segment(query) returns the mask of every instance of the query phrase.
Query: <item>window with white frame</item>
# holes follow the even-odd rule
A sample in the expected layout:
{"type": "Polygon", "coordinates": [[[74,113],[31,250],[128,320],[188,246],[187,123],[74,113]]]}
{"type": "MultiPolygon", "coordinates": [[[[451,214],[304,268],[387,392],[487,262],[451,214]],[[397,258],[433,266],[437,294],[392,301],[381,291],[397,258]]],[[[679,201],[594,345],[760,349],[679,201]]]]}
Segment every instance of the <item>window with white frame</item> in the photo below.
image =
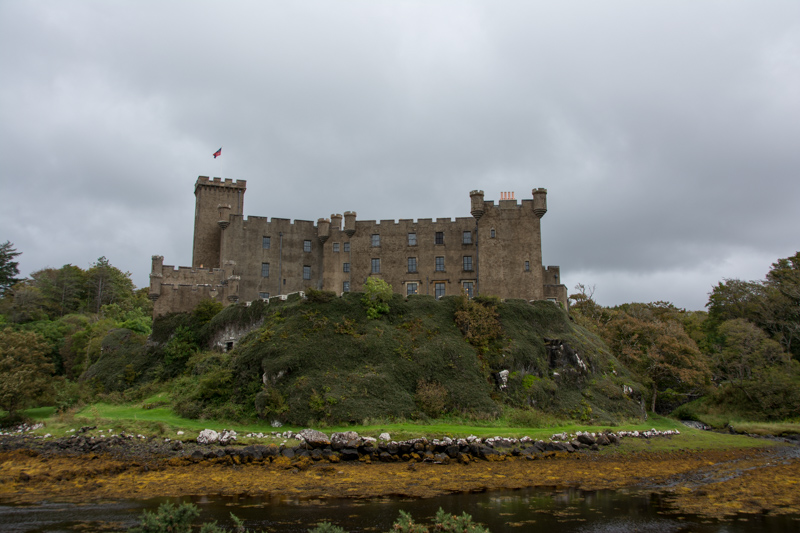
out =
{"type": "Polygon", "coordinates": [[[311,278],[311,266],[306,265],[304,266],[303,267],[303,279],[306,280],[310,280],[311,278]]]}
{"type": "Polygon", "coordinates": [[[270,249],[270,246],[271,240],[269,236],[263,236],[262,239],[262,249],[270,249]]]}
{"type": "Polygon", "coordinates": [[[416,246],[417,244],[417,237],[416,233],[408,233],[408,245],[411,246],[416,246]]]}
{"type": "Polygon", "coordinates": [[[380,273],[380,258],[372,258],[371,261],[371,273],[380,273]]]}
{"type": "Polygon", "coordinates": [[[464,231],[463,234],[462,239],[462,243],[465,244],[471,244],[472,242],[472,232],[470,231],[464,231]]]}
{"type": "Polygon", "coordinates": [[[472,271],[473,269],[473,260],[472,256],[463,256],[463,270],[466,271],[472,271]]]}
{"type": "Polygon", "coordinates": [[[380,235],[378,234],[372,234],[371,237],[371,245],[374,247],[379,247],[380,245],[380,235]]]}
{"type": "Polygon", "coordinates": [[[333,243],[333,251],[334,253],[338,253],[340,250],[340,243],[333,243]]]}
{"type": "Polygon", "coordinates": [[[347,242],[343,244],[343,251],[346,252],[350,252],[350,244],[351,243],[347,242]]]}
{"type": "Polygon", "coordinates": [[[414,295],[418,294],[418,283],[414,282],[410,282],[406,284],[407,294],[407,296],[412,295],[414,295]]]}
{"type": "Polygon", "coordinates": [[[445,283],[443,282],[436,282],[435,285],[435,299],[439,299],[445,295],[445,283]]]}
{"type": "Polygon", "coordinates": [[[304,240],[304,244],[303,246],[304,252],[311,252],[311,240],[304,240]]]}
{"type": "Polygon", "coordinates": [[[474,294],[474,282],[470,281],[466,281],[464,282],[463,283],[463,287],[466,294],[469,299],[473,298],[474,294]]]}
{"type": "Polygon", "coordinates": [[[437,256],[435,259],[435,271],[439,272],[440,270],[441,272],[445,271],[445,265],[444,260],[446,259],[442,256],[437,256]]]}

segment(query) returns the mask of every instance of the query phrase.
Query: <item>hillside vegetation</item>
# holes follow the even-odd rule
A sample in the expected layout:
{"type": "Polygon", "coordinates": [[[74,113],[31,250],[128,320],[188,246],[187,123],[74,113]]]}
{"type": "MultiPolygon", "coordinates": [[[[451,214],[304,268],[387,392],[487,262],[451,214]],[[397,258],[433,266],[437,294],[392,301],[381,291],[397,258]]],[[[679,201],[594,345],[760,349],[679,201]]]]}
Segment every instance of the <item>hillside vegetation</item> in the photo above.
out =
{"type": "MultiPolygon", "coordinates": [[[[225,330],[249,330],[229,353],[200,350],[186,360],[186,372],[175,381],[173,396],[177,413],[190,417],[260,417],[298,425],[307,424],[360,423],[371,418],[406,419],[436,418],[449,413],[479,419],[495,419],[505,406],[549,412],[561,417],[608,423],[642,415],[640,386],[595,335],[572,323],[564,310],[549,302],[499,301],[448,297],[438,301],[429,296],[390,297],[387,311],[378,318],[369,318],[361,293],[352,293],[339,297],[311,290],[308,299],[263,302],[227,307],[197,331],[196,336],[209,341],[225,330]],[[558,339],[578,352],[580,359],[570,359],[548,350],[546,339],[558,339]],[[628,396],[623,393],[624,386],[631,387],[628,396]]],[[[176,325],[182,317],[174,315],[162,320],[176,325]]],[[[175,339],[173,335],[161,345],[168,350],[175,339]]],[[[179,336],[184,325],[174,328],[179,336]]]]}

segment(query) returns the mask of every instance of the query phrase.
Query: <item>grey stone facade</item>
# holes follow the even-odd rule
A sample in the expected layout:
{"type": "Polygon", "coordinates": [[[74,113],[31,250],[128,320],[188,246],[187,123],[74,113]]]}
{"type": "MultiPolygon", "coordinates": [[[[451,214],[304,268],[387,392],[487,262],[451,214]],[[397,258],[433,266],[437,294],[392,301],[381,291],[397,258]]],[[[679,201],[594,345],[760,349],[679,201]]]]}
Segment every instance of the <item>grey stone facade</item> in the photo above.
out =
{"type": "Polygon", "coordinates": [[[175,311],[189,311],[204,299],[211,298],[226,304],[281,295],[313,288],[340,292],[361,290],[366,279],[374,275],[385,280],[400,294],[456,295],[462,292],[532,300],[548,299],[567,306],[567,289],[560,281],[559,267],[542,265],[540,220],[546,212],[546,189],[533,189],[531,199],[516,200],[507,192],[497,203],[485,200],[483,191],[471,191],[470,196],[470,217],[447,219],[358,220],[355,211],[332,215],[317,222],[279,218],[243,217],[243,204],[246,182],[200,176],[195,185],[196,207],[192,267],[164,266],[162,256],[153,256],[149,295],[155,301],[154,316],[175,311]]]}

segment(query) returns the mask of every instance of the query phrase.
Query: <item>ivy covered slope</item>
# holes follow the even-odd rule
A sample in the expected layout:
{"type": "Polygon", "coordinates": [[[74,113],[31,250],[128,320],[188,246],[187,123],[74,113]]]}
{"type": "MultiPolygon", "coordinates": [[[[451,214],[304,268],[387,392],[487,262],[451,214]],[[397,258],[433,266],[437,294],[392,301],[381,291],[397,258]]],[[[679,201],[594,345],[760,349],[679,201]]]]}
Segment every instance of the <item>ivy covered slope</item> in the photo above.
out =
{"type": "Polygon", "coordinates": [[[641,416],[641,386],[613,356],[599,338],[571,322],[566,312],[551,303],[448,297],[438,300],[428,296],[370,295],[350,293],[338,298],[327,292],[309,291],[307,297],[231,306],[218,313],[199,330],[204,350],[187,354],[187,316],[168,316],[155,322],[153,339],[162,343],[164,369],[180,361],[183,368],[175,383],[173,398],[176,411],[183,416],[235,418],[254,416],[299,425],[318,423],[359,423],[369,418],[421,419],[449,414],[487,419],[497,417],[505,405],[523,410],[547,411],[561,417],[606,423],[641,416]],[[243,334],[229,354],[207,349],[233,334],[243,334]]]}

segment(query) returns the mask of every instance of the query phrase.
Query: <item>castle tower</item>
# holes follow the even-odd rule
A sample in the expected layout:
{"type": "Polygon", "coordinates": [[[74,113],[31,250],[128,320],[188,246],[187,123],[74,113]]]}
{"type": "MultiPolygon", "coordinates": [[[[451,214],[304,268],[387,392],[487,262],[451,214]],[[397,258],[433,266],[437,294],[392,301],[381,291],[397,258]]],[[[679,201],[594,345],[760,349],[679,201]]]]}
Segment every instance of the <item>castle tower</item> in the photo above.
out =
{"type": "Polygon", "coordinates": [[[330,235],[331,221],[327,219],[323,218],[319,218],[317,223],[318,233],[318,238],[320,243],[324,244],[328,239],[330,235]]]}
{"type": "Polygon", "coordinates": [[[350,237],[352,237],[356,230],[356,212],[346,211],[344,214],[344,232],[350,237]]]}
{"type": "Polygon", "coordinates": [[[547,211],[547,207],[546,200],[547,190],[544,188],[532,189],[534,214],[540,219],[547,211]]]}
{"type": "Polygon", "coordinates": [[[196,203],[193,246],[192,268],[220,268],[220,247],[221,233],[226,226],[231,215],[243,215],[243,199],[246,188],[246,180],[238,180],[234,182],[230,179],[213,178],[213,180],[206,176],[199,176],[195,188],[196,203]]]}
{"type": "Polygon", "coordinates": [[[333,229],[337,231],[341,231],[342,229],[342,215],[340,214],[331,214],[330,218],[332,230],[333,229]]]}
{"type": "Polygon", "coordinates": [[[474,190],[470,192],[471,206],[471,213],[473,217],[478,221],[484,213],[484,191],[478,190],[474,190]]]}

